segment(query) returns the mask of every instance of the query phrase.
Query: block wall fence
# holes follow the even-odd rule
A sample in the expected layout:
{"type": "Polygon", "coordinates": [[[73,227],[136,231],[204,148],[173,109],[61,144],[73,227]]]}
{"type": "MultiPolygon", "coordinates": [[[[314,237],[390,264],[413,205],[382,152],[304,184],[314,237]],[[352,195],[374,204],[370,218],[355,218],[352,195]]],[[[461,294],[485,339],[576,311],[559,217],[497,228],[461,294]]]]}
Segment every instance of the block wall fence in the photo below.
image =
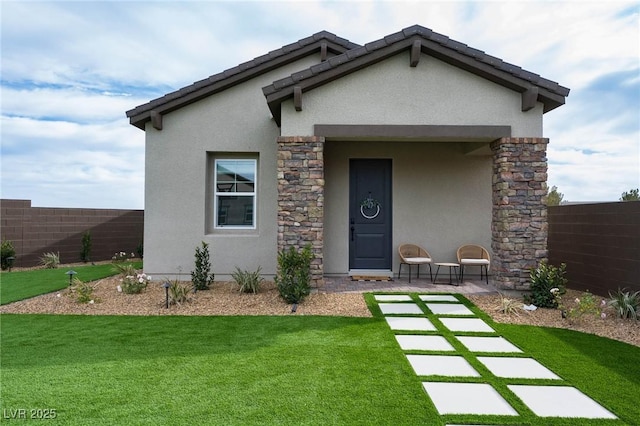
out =
{"type": "Polygon", "coordinates": [[[566,262],[568,285],[571,289],[586,290],[601,296],[607,296],[610,291],[616,291],[620,288],[636,291],[640,290],[640,201],[552,206],[548,210],[548,256],[550,264],[557,266],[566,262]]]}
{"type": "Polygon", "coordinates": [[[31,207],[31,200],[17,200],[1,199],[0,204],[0,236],[2,240],[11,240],[17,253],[14,267],[28,267],[38,265],[42,254],[48,252],[60,253],[61,263],[81,262],[82,236],[88,230],[91,235],[92,247],[90,255],[90,261],[110,260],[115,252],[135,253],[143,240],[144,210],[134,210],[31,207]]]}

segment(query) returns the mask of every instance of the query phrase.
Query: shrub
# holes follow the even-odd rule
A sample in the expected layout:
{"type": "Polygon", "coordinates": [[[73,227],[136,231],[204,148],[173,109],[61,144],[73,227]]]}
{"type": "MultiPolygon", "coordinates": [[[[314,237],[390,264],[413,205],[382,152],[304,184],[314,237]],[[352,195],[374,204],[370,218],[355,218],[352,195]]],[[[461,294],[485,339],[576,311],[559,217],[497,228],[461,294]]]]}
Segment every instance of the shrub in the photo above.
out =
{"type": "Polygon", "coordinates": [[[278,272],[275,279],[280,295],[287,303],[300,303],[310,292],[310,279],[311,281],[310,267],[312,256],[311,250],[309,245],[299,252],[291,246],[288,251],[284,250],[278,253],[278,272]]]}
{"type": "Polygon", "coordinates": [[[507,297],[500,293],[500,303],[496,310],[503,314],[509,315],[513,314],[519,317],[519,311],[521,308],[521,304],[513,299],[507,297]]]}
{"type": "Polygon", "coordinates": [[[168,290],[169,298],[169,304],[173,305],[174,304],[179,305],[189,301],[189,293],[191,292],[191,288],[189,286],[180,284],[179,280],[170,281],[170,286],[168,290]]]}
{"type": "MultiPolygon", "coordinates": [[[[129,259],[129,257],[126,252],[122,251],[114,254],[114,256],[112,256],[112,261],[115,263],[123,262],[129,259]]],[[[133,258],[134,256],[133,252],[130,257],[133,258]]]]}
{"type": "Polygon", "coordinates": [[[565,293],[567,280],[564,275],[566,271],[566,264],[562,263],[559,268],[552,265],[548,265],[545,261],[542,261],[537,268],[530,271],[531,284],[530,285],[531,293],[525,296],[525,302],[533,304],[538,307],[549,308],[558,308],[558,296],[565,293]],[[555,291],[551,290],[558,289],[555,291]]]}
{"type": "Polygon", "coordinates": [[[44,253],[40,258],[40,264],[45,267],[43,268],[49,269],[53,269],[57,268],[60,264],[60,262],[59,253],[47,252],[49,253],[44,253]]]}
{"type": "Polygon", "coordinates": [[[121,286],[123,292],[127,294],[138,294],[142,292],[146,288],[148,284],[151,279],[151,276],[149,276],[144,273],[140,273],[135,275],[128,275],[123,278],[121,286]]]}
{"type": "Polygon", "coordinates": [[[610,291],[609,294],[610,298],[608,302],[609,306],[613,307],[616,313],[619,318],[625,318],[640,319],[640,291],[633,292],[627,291],[624,289],[618,289],[613,295],[610,291]]]}
{"type": "Polygon", "coordinates": [[[265,279],[260,276],[261,266],[256,271],[252,272],[248,271],[243,271],[236,267],[236,271],[232,273],[232,277],[239,286],[239,291],[246,293],[257,293],[259,290],[261,282],[265,279]]]}
{"type": "Polygon", "coordinates": [[[90,260],[90,255],[92,243],[91,239],[91,235],[89,231],[87,231],[83,234],[82,239],[82,247],[80,255],[81,256],[81,260],[86,263],[90,260]]]}
{"type": "Polygon", "coordinates": [[[87,283],[85,283],[76,277],[74,277],[72,281],[72,286],[70,287],[70,291],[71,295],[75,298],[78,303],[91,303],[96,301],[92,298],[92,294],[94,290],[94,287],[87,283]]]}
{"type": "Polygon", "coordinates": [[[195,256],[195,270],[191,272],[191,275],[194,291],[203,290],[208,290],[210,285],[214,279],[214,274],[210,273],[211,265],[209,258],[209,253],[208,244],[203,241],[201,247],[196,247],[195,256]]]}
{"type": "Polygon", "coordinates": [[[143,257],[143,241],[141,241],[137,247],[136,250],[136,252],[139,258],[142,259],[143,257]]]}
{"type": "Polygon", "coordinates": [[[596,303],[595,297],[587,290],[580,298],[576,298],[575,301],[576,306],[571,308],[567,312],[567,316],[569,319],[576,318],[580,318],[586,314],[588,315],[601,316],[601,308],[605,307],[607,303],[603,300],[601,304],[596,303]]]}
{"type": "Polygon", "coordinates": [[[126,277],[127,276],[134,276],[138,273],[137,272],[133,264],[126,263],[115,263],[113,269],[114,271],[122,276],[122,278],[126,277]]]}
{"type": "Polygon", "coordinates": [[[1,242],[0,249],[0,257],[1,269],[4,270],[10,269],[13,265],[16,253],[12,241],[6,240],[1,242]]]}

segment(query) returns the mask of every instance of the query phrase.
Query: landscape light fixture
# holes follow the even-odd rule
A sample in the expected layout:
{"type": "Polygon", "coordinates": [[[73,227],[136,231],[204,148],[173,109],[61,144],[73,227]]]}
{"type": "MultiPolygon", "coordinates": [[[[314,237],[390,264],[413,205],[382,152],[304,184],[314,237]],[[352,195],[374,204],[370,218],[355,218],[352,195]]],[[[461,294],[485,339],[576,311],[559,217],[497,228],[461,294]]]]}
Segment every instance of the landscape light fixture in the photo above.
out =
{"type": "Polygon", "coordinates": [[[9,256],[11,257],[7,257],[6,259],[8,266],[8,271],[11,272],[11,271],[15,257],[13,256],[9,256]]]}
{"type": "Polygon", "coordinates": [[[165,290],[165,296],[166,300],[165,305],[167,310],[169,307],[169,292],[170,284],[169,282],[165,282],[163,283],[163,287],[165,290]]]}
{"type": "Polygon", "coordinates": [[[69,286],[73,285],[72,284],[72,282],[73,276],[77,274],[78,273],[73,270],[70,270],[65,273],[68,275],[69,275],[69,286]]]}

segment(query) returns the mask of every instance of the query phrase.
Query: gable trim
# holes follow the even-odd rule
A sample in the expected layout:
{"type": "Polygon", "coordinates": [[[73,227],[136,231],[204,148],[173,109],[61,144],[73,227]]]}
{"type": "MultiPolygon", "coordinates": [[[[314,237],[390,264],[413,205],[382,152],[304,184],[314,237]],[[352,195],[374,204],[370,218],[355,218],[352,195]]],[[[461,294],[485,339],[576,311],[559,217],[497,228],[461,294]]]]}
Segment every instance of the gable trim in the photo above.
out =
{"type": "Polygon", "coordinates": [[[537,88],[537,93],[532,103],[540,102],[544,105],[543,112],[547,112],[564,104],[570,89],[561,86],[557,83],[492,56],[423,27],[417,25],[336,56],[320,64],[277,81],[263,88],[263,93],[276,123],[281,125],[281,103],[293,96],[293,86],[299,86],[303,92],[311,90],[388,58],[408,49],[410,50],[410,66],[417,66],[420,54],[425,54],[520,93],[528,92],[522,106],[523,111],[529,109],[534,92],[531,88],[537,88]]]}
{"type": "Polygon", "coordinates": [[[336,55],[361,46],[326,31],[322,31],[309,37],[275,50],[249,61],[199,81],[144,104],[126,112],[131,124],[143,130],[147,122],[152,120],[151,112],[154,111],[159,114],[165,114],[249,80],[253,78],[303,58],[311,54],[319,53],[326,62],[329,53],[336,55]]]}

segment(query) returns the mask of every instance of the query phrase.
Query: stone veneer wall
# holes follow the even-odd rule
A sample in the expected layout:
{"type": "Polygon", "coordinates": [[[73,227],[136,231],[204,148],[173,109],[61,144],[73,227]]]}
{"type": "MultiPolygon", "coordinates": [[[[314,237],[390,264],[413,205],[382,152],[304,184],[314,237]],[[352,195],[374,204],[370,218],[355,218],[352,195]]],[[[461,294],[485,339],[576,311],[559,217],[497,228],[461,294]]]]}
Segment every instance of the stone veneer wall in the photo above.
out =
{"type": "Polygon", "coordinates": [[[323,283],[323,233],[324,211],[324,137],[298,137],[278,137],[277,175],[278,183],[278,251],[294,246],[298,250],[310,243],[314,257],[311,265],[312,283],[320,287],[323,283]]]}
{"type": "Polygon", "coordinates": [[[503,138],[490,144],[493,154],[493,201],[492,224],[492,249],[494,256],[491,267],[497,288],[521,290],[529,288],[529,271],[541,261],[547,258],[547,234],[548,230],[546,198],[547,194],[547,163],[546,152],[548,138],[503,138]]]}

